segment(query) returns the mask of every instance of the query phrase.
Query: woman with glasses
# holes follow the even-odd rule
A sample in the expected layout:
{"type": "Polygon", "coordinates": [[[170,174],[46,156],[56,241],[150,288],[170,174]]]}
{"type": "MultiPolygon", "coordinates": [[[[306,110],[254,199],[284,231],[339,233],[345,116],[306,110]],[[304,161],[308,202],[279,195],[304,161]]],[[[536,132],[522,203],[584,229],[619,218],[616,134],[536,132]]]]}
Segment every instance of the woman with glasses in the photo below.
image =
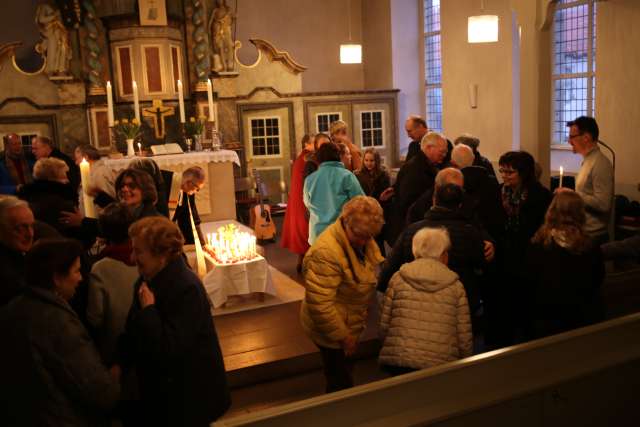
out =
{"type": "Polygon", "coordinates": [[[501,235],[497,237],[497,246],[496,257],[500,280],[493,296],[495,301],[498,319],[494,319],[499,326],[494,338],[499,346],[511,345],[515,340],[531,338],[531,332],[526,323],[526,316],[521,308],[526,296],[525,256],[532,237],[543,223],[545,214],[552,197],[550,191],[538,182],[535,175],[535,160],[529,153],[522,151],[512,151],[502,155],[499,160],[499,172],[503,181],[500,187],[501,204],[504,217],[504,224],[501,235]]]}
{"type": "Polygon", "coordinates": [[[374,238],[380,231],[384,222],[382,209],[375,199],[365,196],[356,196],[344,205],[339,218],[323,232],[309,250],[303,261],[303,274],[305,279],[306,291],[301,310],[301,324],[306,333],[319,348],[322,356],[326,381],[326,393],[352,387],[353,356],[357,347],[357,341],[365,326],[368,305],[377,283],[377,267],[383,260],[374,238]]]}

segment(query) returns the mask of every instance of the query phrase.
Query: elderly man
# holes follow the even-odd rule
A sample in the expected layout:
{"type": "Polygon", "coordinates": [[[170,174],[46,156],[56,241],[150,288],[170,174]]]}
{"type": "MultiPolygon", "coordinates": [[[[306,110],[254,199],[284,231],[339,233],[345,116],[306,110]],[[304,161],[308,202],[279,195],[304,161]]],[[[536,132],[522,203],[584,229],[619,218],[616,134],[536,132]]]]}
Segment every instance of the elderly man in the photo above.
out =
{"type": "Polygon", "coordinates": [[[5,142],[5,149],[2,155],[0,155],[0,193],[7,194],[15,194],[19,187],[32,181],[32,172],[33,162],[29,161],[25,156],[21,140],[17,134],[14,133],[7,136],[5,142]]]}
{"type": "Polygon", "coordinates": [[[412,243],[414,235],[421,229],[425,227],[445,227],[449,233],[452,245],[449,255],[449,268],[458,274],[466,290],[471,311],[474,312],[479,306],[480,300],[478,290],[476,270],[483,268],[487,262],[493,259],[494,253],[493,244],[487,234],[468,220],[462,212],[463,192],[462,186],[463,178],[462,174],[458,169],[448,168],[439,173],[436,182],[444,181],[443,177],[448,176],[448,181],[457,181],[457,183],[446,183],[436,186],[434,198],[434,205],[428,212],[423,220],[410,225],[400,236],[383,265],[378,282],[378,290],[382,292],[386,291],[389,281],[395,272],[405,263],[413,261],[412,243]]]}
{"type": "Polygon", "coordinates": [[[415,115],[410,115],[405,122],[405,128],[407,135],[411,139],[405,160],[407,162],[420,151],[420,146],[422,138],[428,133],[428,127],[426,121],[422,117],[415,115]]]}
{"type": "Polygon", "coordinates": [[[485,168],[490,175],[496,176],[496,174],[492,164],[486,157],[482,156],[478,150],[480,144],[480,140],[476,137],[469,135],[465,134],[460,136],[455,140],[454,145],[457,146],[461,144],[465,145],[472,149],[474,155],[473,166],[479,166],[485,168]]]}
{"type": "Polygon", "coordinates": [[[25,284],[25,273],[24,256],[31,248],[34,238],[34,229],[35,219],[27,203],[13,196],[0,197],[0,307],[4,306],[14,297],[20,293],[25,284]]]}
{"type": "Polygon", "coordinates": [[[614,186],[613,181],[613,170],[611,162],[600,150],[597,145],[599,130],[596,120],[591,117],[581,116],[572,121],[567,123],[569,129],[569,141],[574,153],[581,155],[584,159],[580,170],[576,178],[575,190],[582,198],[585,204],[586,221],[585,230],[597,245],[609,241],[608,228],[611,212],[614,186]]]}
{"type": "Polygon", "coordinates": [[[48,137],[34,137],[32,140],[32,151],[37,160],[43,158],[54,157],[63,160],[69,168],[67,175],[69,182],[74,190],[77,191],[80,184],[80,172],[79,168],[71,158],[53,146],[53,142],[48,137]]]}
{"type": "Polygon", "coordinates": [[[385,239],[392,246],[405,227],[408,209],[425,190],[433,187],[438,170],[438,165],[442,163],[447,154],[447,140],[441,133],[429,132],[421,139],[421,150],[408,162],[401,167],[394,185],[383,191],[380,197],[381,202],[393,198],[387,213],[388,218],[385,239]]]}

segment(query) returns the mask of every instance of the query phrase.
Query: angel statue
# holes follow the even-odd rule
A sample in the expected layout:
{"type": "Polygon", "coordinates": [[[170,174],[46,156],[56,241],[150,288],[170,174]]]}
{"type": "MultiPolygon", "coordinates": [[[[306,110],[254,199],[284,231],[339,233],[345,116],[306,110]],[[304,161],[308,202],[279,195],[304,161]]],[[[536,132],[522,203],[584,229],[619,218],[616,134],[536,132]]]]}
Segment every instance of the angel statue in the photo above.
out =
{"type": "Polygon", "coordinates": [[[235,61],[234,42],[231,29],[234,20],[236,19],[232,12],[230,7],[226,4],[226,0],[217,0],[215,8],[211,14],[209,25],[213,48],[213,71],[218,72],[232,72],[235,68],[235,61]]]}
{"type": "Polygon", "coordinates": [[[72,52],[71,47],[69,43],[67,31],[63,24],[60,12],[47,3],[43,3],[37,6],[35,21],[39,28],[42,38],[35,48],[37,52],[44,56],[46,60],[45,73],[50,76],[63,75],[67,75],[72,52]]]}

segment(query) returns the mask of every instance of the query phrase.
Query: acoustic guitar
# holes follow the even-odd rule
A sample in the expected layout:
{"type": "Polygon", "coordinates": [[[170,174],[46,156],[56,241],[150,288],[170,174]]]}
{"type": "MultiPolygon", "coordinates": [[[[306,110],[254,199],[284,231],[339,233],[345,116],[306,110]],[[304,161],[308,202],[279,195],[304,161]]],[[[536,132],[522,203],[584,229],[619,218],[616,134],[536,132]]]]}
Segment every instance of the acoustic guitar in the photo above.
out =
{"type": "Polygon", "coordinates": [[[253,208],[253,214],[255,220],[254,225],[254,231],[255,235],[258,240],[275,240],[276,234],[276,228],[271,216],[270,206],[264,204],[263,197],[261,190],[262,184],[259,172],[254,168],[252,172],[256,182],[257,191],[259,203],[253,208]]]}

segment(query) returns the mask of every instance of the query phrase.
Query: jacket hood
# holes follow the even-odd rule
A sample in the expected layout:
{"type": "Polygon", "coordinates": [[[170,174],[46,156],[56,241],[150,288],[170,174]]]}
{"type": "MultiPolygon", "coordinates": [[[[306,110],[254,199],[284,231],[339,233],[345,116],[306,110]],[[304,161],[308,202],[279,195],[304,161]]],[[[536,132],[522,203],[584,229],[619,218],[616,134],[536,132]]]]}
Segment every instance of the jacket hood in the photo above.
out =
{"type": "Polygon", "coordinates": [[[399,273],[402,279],[411,286],[418,290],[423,290],[429,292],[436,292],[454,283],[459,278],[457,274],[449,269],[448,267],[437,260],[428,258],[421,258],[405,264],[400,268],[399,273]]]}

